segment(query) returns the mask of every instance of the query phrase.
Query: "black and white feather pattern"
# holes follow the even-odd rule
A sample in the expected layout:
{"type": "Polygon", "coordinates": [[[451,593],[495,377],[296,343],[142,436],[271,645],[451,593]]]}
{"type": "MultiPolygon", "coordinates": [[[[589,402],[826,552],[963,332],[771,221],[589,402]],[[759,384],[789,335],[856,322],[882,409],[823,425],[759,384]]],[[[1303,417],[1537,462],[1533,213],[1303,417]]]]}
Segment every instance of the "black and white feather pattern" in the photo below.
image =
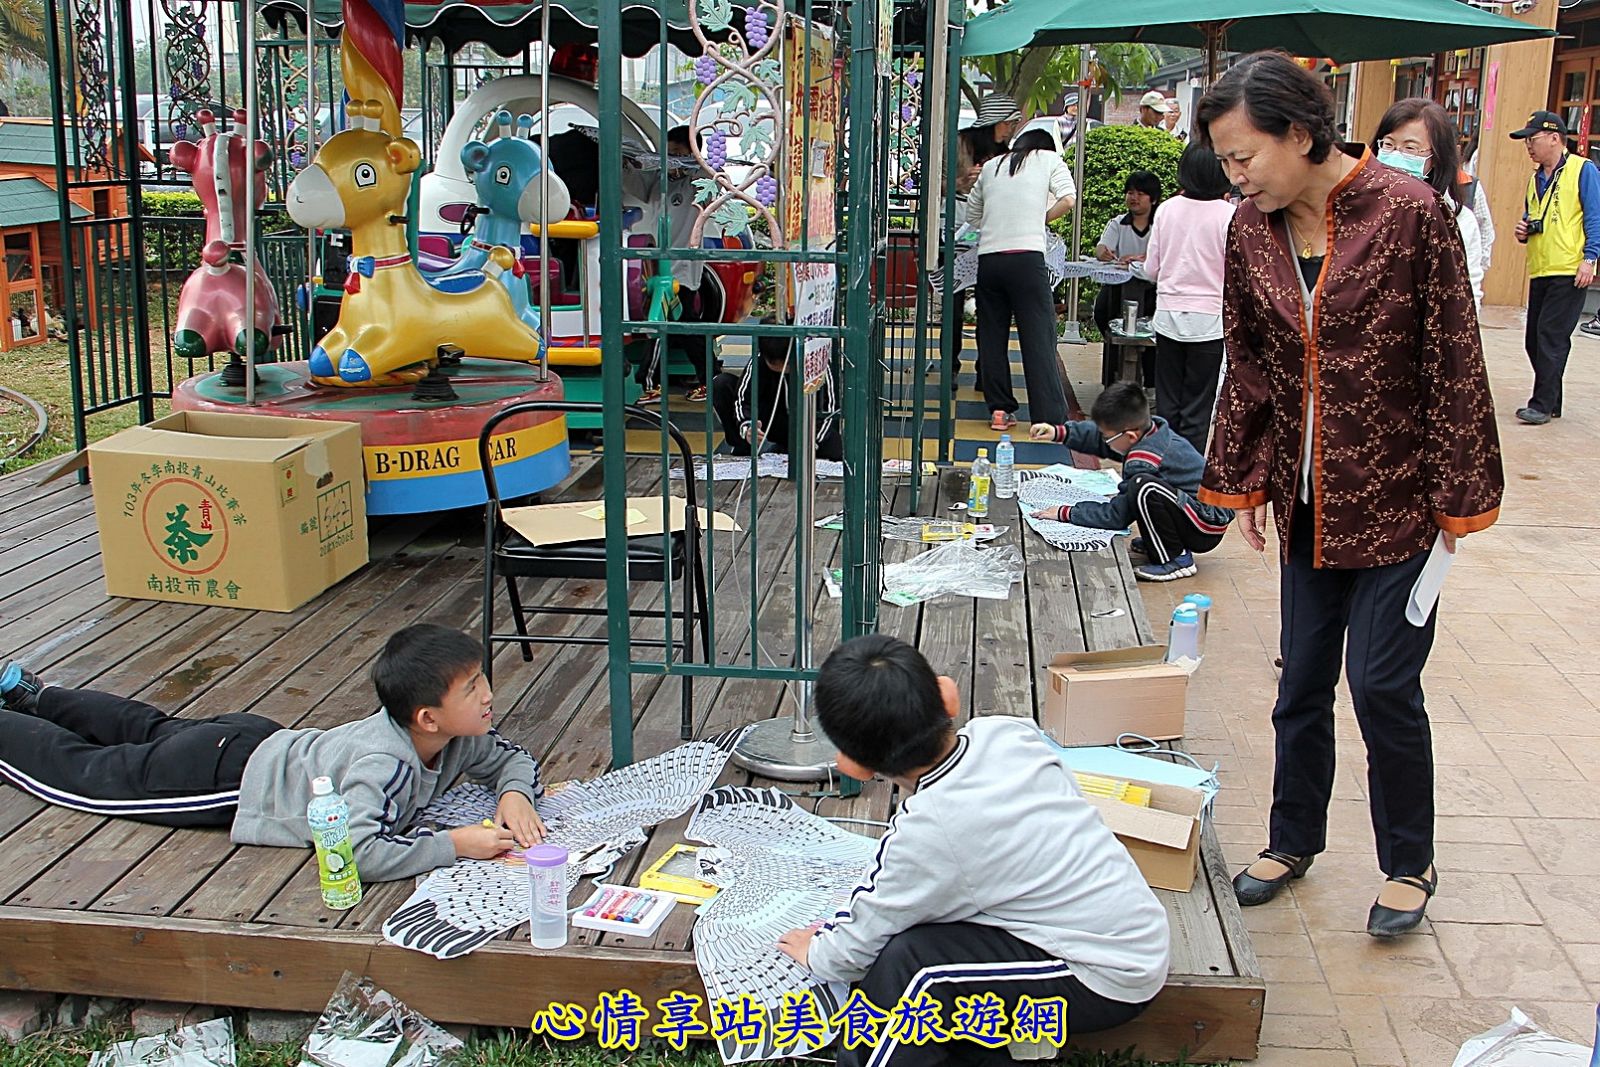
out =
{"type": "MultiPolygon", "coordinates": [[[[765,1006],[769,1023],[777,1018],[785,993],[812,992],[824,1021],[836,1013],[848,991],[847,985],[822,982],[777,949],[776,940],[785,932],[831,918],[845,906],[874,854],[875,840],[843,829],[799,807],[781,790],[720,786],[702,797],[687,828],[688,838],[714,847],[700,853],[713,864],[701,876],[723,889],[699,909],[694,935],[696,961],[711,1004],[720,999],[736,1002],[746,994],[765,1006]]],[[[722,1059],[729,1064],[808,1054],[833,1039],[832,1029],[820,1046],[805,1041],[780,1051],[774,1044],[770,1032],[758,1043],[740,1043],[731,1035],[718,1040],[722,1059]]]]}
{"type": "Polygon", "coordinates": [[[1036,510],[1076,504],[1088,501],[1104,502],[1105,496],[1051,475],[1034,472],[1019,472],[1017,503],[1025,523],[1051,545],[1065,551],[1091,551],[1109,548],[1119,531],[1096,529],[1048,519],[1037,519],[1031,514],[1036,510]]]}
{"type": "MultiPolygon", "coordinates": [[[[568,892],[583,876],[607,872],[617,860],[646,840],[649,827],[687,812],[718,779],[742,730],[688,743],[598,778],[549,792],[536,807],[549,832],[547,841],[567,848],[572,860],[568,867],[568,892]]],[[[383,934],[391,943],[446,959],[462,956],[529,919],[530,902],[526,867],[499,861],[463,860],[422,877],[410,898],[384,923],[383,934]]],[[[491,789],[465,783],[448,791],[419,813],[418,820],[449,827],[471,825],[493,816],[497,802],[491,789]]]]}

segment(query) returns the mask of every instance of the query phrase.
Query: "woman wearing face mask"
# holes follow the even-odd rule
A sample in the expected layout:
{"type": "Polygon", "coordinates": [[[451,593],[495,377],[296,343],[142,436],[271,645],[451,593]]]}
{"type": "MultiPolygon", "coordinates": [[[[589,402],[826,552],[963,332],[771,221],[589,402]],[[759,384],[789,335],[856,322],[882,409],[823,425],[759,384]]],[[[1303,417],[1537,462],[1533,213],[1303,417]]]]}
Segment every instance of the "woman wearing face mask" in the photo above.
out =
{"type": "Polygon", "coordinates": [[[1426,181],[1451,206],[1460,230],[1476,305],[1481,307],[1483,278],[1486,263],[1481,232],[1473,206],[1480,189],[1477,182],[1460,167],[1455,131],[1447,112],[1439,104],[1424,98],[1408,98],[1393,105],[1382,118],[1373,139],[1379,162],[1426,181]]]}
{"type": "Polygon", "coordinates": [[[1197,131],[1245,197],[1229,229],[1224,260],[1224,327],[1227,367],[1198,499],[1236,510],[1241,534],[1252,549],[1263,550],[1268,504],[1280,537],[1281,675],[1271,719],[1275,735],[1275,765],[1267,847],[1233,882],[1241,905],[1263,904],[1308,870],[1326,844],[1335,773],[1335,690],[1343,665],[1367,759],[1367,788],[1382,885],[1367,918],[1367,933],[1388,938],[1417,928],[1435,891],[1433,757],[1421,676],[1435,635],[1436,611],[1417,627],[1406,620],[1406,604],[1434,544],[1453,552],[1458,538],[1485,529],[1496,520],[1504,486],[1500,448],[1465,256],[1450,206],[1419,182],[1377,162],[1363,147],[1336,143],[1332,96],[1324,83],[1283,53],[1246,56],[1217,81],[1197,108],[1197,131]]]}

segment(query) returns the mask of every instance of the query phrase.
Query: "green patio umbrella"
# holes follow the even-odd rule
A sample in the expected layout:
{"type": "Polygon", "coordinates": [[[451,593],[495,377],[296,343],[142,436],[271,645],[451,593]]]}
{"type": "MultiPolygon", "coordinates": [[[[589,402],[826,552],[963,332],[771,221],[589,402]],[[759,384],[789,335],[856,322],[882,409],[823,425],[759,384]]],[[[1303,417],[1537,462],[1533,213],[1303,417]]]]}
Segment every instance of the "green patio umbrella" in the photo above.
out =
{"type": "Polygon", "coordinates": [[[1127,42],[1172,45],[1241,52],[1278,48],[1298,56],[1327,57],[1340,63],[1426,54],[1555,36],[1555,30],[1522,23],[1454,0],[1139,0],[1117,4],[1099,0],[1012,0],[971,19],[965,25],[961,49],[964,57],[1005,53],[1033,46],[1127,42]]]}

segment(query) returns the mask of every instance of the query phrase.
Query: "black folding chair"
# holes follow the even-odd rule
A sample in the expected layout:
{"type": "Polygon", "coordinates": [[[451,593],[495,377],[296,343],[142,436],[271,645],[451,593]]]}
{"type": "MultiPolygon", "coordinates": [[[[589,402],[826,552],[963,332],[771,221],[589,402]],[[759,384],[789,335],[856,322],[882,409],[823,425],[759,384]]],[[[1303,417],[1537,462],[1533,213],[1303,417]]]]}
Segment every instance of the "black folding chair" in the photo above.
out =
{"type": "MultiPolygon", "coordinates": [[[[531,413],[600,414],[604,407],[597,402],[527,401],[506,407],[490,418],[479,433],[478,450],[486,488],[482,639],[485,650],[484,674],[491,679],[495,645],[503,643],[519,643],[525,661],[531,661],[533,643],[607,645],[606,636],[529,634],[527,615],[607,616],[605,609],[580,607],[524,607],[518,584],[521,579],[605,582],[608,578],[605,539],[541,546],[532,544],[504,522],[500,495],[489,449],[494,430],[506,420],[531,413]],[[513,635],[493,631],[496,575],[504,577],[516,630],[513,635]]],[[[685,519],[682,531],[627,538],[627,582],[673,582],[683,590],[681,608],[672,611],[666,602],[659,611],[629,610],[629,618],[658,618],[668,627],[671,619],[680,619],[683,627],[681,643],[668,639],[635,638],[632,643],[646,647],[679,647],[683,662],[693,662],[696,629],[705,663],[712,659],[706,584],[702,558],[693,450],[679,430],[659,412],[631,405],[625,408],[627,419],[666,429],[684,463],[685,519]]],[[[692,676],[683,676],[681,737],[692,738],[692,676]]],[[[671,517],[664,504],[664,519],[671,517]]]]}

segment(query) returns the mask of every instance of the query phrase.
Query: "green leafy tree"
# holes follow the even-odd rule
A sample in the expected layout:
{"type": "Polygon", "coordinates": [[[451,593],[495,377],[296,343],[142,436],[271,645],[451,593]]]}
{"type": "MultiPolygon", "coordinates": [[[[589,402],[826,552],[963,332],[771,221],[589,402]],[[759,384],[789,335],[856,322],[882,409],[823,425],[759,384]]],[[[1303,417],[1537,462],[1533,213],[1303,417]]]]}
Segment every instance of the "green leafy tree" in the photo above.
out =
{"type": "MultiPolygon", "coordinates": [[[[1085,77],[1091,78],[1098,90],[1118,99],[1125,90],[1142,86],[1160,64],[1158,56],[1149,46],[1130,43],[1113,43],[1095,47],[1093,62],[1085,72],[1085,49],[1076,45],[1024,49],[1014,53],[974,58],[968,65],[987,80],[994,91],[1006,93],[1018,101],[1025,114],[1037,114],[1050,107],[1065,88],[1078,83],[1085,77]]],[[[1001,6],[1005,0],[974,0],[969,4],[968,17],[1001,6]]],[[[962,91],[976,105],[978,95],[970,80],[964,78],[962,91]]]]}
{"type": "Polygon", "coordinates": [[[34,65],[44,65],[46,61],[45,6],[43,0],[0,0],[0,63],[17,60],[34,65]]]}

